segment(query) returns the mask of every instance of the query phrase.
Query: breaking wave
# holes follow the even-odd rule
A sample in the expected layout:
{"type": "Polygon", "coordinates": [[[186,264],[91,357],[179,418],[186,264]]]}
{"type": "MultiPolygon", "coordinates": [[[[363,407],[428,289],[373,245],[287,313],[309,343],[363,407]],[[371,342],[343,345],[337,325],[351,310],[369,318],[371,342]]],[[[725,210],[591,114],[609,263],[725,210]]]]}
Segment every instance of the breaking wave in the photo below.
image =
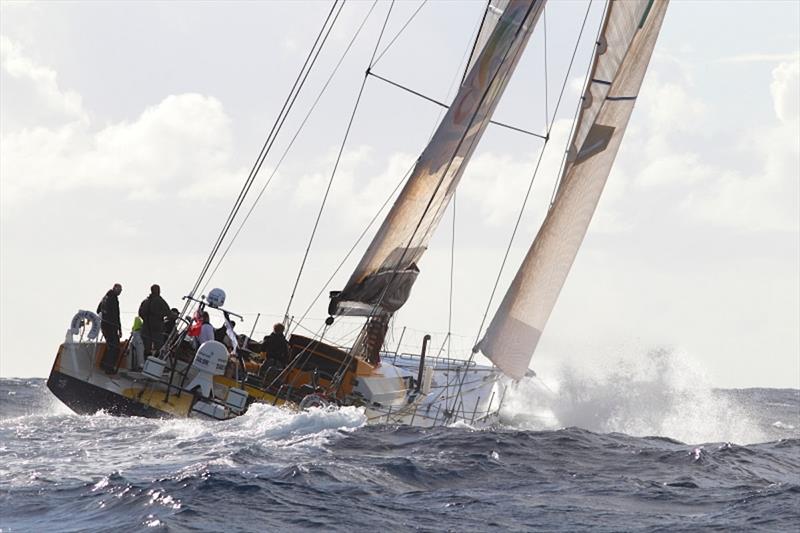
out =
{"type": "Polygon", "coordinates": [[[661,436],[692,443],[713,442],[734,442],[743,444],[768,441],[777,438],[775,431],[788,427],[788,420],[771,427],[761,419],[762,405],[743,402],[728,392],[712,388],[694,361],[684,353],[659,348],[636,360],[622,359],[600,370],[565,364],[552,380],[527,379],[510,388],[503,409],[503,420],[512,427],[537,430],[577,427],[600,433],[623,433],[636,436],[661,436]]]}

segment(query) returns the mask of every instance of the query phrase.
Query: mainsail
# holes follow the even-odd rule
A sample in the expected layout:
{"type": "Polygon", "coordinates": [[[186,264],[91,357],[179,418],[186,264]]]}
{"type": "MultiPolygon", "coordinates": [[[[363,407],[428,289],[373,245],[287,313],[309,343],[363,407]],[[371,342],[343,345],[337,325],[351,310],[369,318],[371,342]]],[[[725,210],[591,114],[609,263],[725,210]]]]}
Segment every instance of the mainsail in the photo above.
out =
{"type": "Polygon", "coordinates": [[[333,293],[329,313],[368,316],[393,313],[405,303],[419,271],[417,266],[470,158],[486,127],[543,9],[544,0],[495,0],[490,6],[468,73],[448,111],[415,166],[402,191],[345,287],[340,293],[333,293]]]}
{"type": "Polygon", "coordinates": [[[667,8],[668,0],[610,1],[605,16],[580,114],[576,123],[567,158],[554,201],[535,239],[483,338],[476,347],[510,377],[519,379],[525,375],[533,353],[586,232],[613,164],[637,97],[667,8]]]}
{"type": "Polygon", "coordinates": [[[498,22],[511,0],[491,0],[488,4],[480,28],[479,33],[477,37],[466,70],[467,73],[471,70],[497,25],[498,22]]]}

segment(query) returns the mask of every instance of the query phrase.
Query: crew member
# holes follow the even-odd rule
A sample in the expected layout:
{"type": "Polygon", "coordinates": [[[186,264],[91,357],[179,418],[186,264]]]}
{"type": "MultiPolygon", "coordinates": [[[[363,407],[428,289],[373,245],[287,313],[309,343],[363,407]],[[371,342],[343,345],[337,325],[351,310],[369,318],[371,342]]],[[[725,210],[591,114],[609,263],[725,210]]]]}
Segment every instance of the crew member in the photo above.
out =
{"type": "Polygon", "coordinates": [[[144,343],[142,339],[141,332],[143,322],[141,318],[137,315],[134,319],[132,327],[132,332],[130,341],[132,348],[130,352],[130,369],[134,371],[139,371],[142,369],[144,358],[144,343]]]}
{"type": "MultiPolygon", "coordinates": [[[[227,328],[224,323],[222,326],[214,330],[214,336],[215,340],[221,342],[230,348],[232,348],[230,338],[228,337],[227,328]]],[[[237,322],[228,320],[230,324],[232,331],[235,327],[237,322]]]]}
{"type": "Polygon", "coordinates": [[[97,308],[97,312],[101,315],[101,330],[106,341],[106,351],[101,362],[101,367],[107,375],[115,373],[117,361],[119,354],[119,347],[121,335],[121,328],[119,304],[118,296],[122,293],[122,284],[116,283],[106,294],[102,299],[97,308]]]}
{"type": "Polygon", "coordinates": [[[215,340],[214,334],[214,330],[213,326],[210,321],[210,317],[208,312],[204,311],[201,316],[202,318],[202,325],[197,340],[198,347],[204,343],[208,341],[215,340]]]}
{"type": "Polygon", "coordinates": [[[156,284],[151,286],[151,294],[140,304],[138,315],[142,318],[143,322],[141,333],[144,344],[144,352],[146,357],[153,353],[157,353],[163,344],[163,322],[166,316],[170,314],[170,309],[168,305],[160,295],[160,286],[156,284]]]}
{"type": "Polygon", "coordinates": [[[273,362],[275,366],[285,367],[289,362],[289,345],[284,335],[285,329],[283,323],[276,323],[273,327],[273,332],[264,338],[263,345],[267,354],[268,360],[273,362]]]}

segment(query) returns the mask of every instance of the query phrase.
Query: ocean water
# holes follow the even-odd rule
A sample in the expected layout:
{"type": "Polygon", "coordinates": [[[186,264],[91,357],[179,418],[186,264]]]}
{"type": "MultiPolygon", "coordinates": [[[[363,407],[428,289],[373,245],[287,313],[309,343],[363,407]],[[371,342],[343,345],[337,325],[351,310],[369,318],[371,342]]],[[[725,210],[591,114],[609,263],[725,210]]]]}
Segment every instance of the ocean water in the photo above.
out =
{"type": "Polygon", "coordinates": [[[607,380],[563,382],[557,392],[524,385],[511,392],[501,424],[490,428],[472,428],[463,424],[432,429],[365,425],[365,415],[356,408],[295,412],[256,404],[245,416],[226,422],[117,418],[101,413],[91,416],[74,415],[48,392],[43,379],[0,379],[0,530],[7,531],[533,531],[673,531],[696,530],[797,531],[800,526],[800,390],[771,389],[717,390],[668,387],[668,383],[607,380]]]}

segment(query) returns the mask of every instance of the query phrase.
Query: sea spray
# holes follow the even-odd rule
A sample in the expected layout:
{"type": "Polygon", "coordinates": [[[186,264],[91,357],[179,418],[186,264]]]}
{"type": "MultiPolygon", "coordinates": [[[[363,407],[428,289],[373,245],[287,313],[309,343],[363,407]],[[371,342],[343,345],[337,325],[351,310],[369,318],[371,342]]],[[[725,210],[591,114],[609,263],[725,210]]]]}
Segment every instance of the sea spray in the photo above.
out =
{"type": "Polygon", "coordinates": [[[602,368],[578,367],[565,363],[546,386],[536,378],[528,379],[510,387],[501,417],[511,426],[523,429],[553,429],[561,427],[579,427],[601,433],[619,432],[637,436],[662,436],[693,443],[712,442],[734,442],[744,444],[769,440],[749,409],[710,386],[697,362],[682,351],[658,348],[635,358],[617,358],[602,368]]]}

